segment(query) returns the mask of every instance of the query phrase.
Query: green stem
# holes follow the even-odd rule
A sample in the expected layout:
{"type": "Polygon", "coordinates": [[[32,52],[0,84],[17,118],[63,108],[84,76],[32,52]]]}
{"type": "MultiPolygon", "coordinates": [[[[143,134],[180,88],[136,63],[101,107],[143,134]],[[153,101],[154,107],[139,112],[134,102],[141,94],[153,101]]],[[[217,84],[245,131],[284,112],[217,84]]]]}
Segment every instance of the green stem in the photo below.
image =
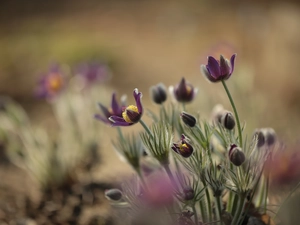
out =
{"type": "Polygon", "coordinates": [[[245,202],[245,196],[242,194],[238,196],[238,201],[235,214],[234,213],[234,217],[232,221],[231,225],[235,225],[239,224],[240,219],[242,215],[243,210],[245,202]]]}
{"type": "Polygon", "coordinates": [[[193,203],[192,208],[194,215],[195,224],[198,224],[198,217],[197,212],[195,207],[195,203],[194,205],[193,203]]]}
{"type": "Polygon", "coordinates": [[[125,139],[121,129],[122,128],[117,126],[117,130],[119,135],[123,142],[125,142],[125,139]]]}
{"type": "Polygon", "coordinates": [[[239,139],[239,144],[241,148],[243,147],[242,134],[242,132],[239,118],[237,110],[234,103],[233,99],[227,86],[224,80],[222,80],[222,83],[225,90],[232,106],[235,116],[237,123],[239,139]]]}
{"type": "Polygon", "coordinates": [[[142,119],[139,120],[140,123],[146,131],[151,137],[153,140],[154,137],[148,126],[146,125],[142,119]]]}
{"type": "Polygon", "coordinates": [[[206,213],[207,211],[205,210],[206,206],[204,200],[205,199],[201,199],[199,202],[199,207],[201,212],[202,220],[204,223],[208,222],[207,214],[206,213]]]}
{"type": "Polygon", "coordinates": [[[176,190],[179,191],[179,188],[176,182],[176,180],[175,180],[173,175],[168,164],[163,164],[163,166],[167,173],[170,179],[174,185],[176,190]]]}
{"type": "Polygon", "coordinates": [[[268,194],[269,188],[269,174],[267,174],[266,176],[266,180],[265,195],[265,200],[264,205],[265,203],[264,208],[264,212],[266,215],[267,207],[268,194]]]}
{"type": "MultiPolygon", "coordinates": [[[[205,191],[206,198],[207,202],[208,210],[209,222],[213,221],[212,220],[212,212],[211,203],[210,194],[208,188],[206,188],[205,191]]],[[[202,181],[204,186],[207,187],[206,181],[202,181]]]]}
{"type": "Polygon", "coordinates": [[[217,216],[217,220],[220,220],[220,224],[219,222],[220,225],[224,224],[222,222],[222,203],[221,196],[217,196],[215,197],[217,208],[216,212],[217,216]]]}

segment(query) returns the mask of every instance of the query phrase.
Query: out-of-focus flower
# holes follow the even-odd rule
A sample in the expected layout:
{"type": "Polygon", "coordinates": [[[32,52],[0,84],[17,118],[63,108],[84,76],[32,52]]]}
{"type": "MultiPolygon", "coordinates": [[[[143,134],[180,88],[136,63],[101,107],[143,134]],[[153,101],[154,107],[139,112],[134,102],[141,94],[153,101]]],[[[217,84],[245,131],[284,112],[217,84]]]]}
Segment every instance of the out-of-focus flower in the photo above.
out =
{"type": "Polygon", "coordinates": [[[238,166],[242,165],[245,161],[245,155],[242,150],[241,148],[234,144],[233,143],[230,147],[229,151],[228,155],[229,153],[229,158],[232,163],[236,166],[238,166]]]}
{"type": "Polygon", "coordinates": [[[41,98],[45,98],[50,99],[54,97],[58,94],[65,88],[66,84],[66,79],[63,75],[58,65],[55,65],[50,68],[49,72],[41,77],[38,83],[38,85],[35,91],[36,96],[40,97],[41,98]]]}
{"type": "Polygon", "coordinates": [[[111,122],[112,126],[129,126],[134,124],[138,122],[141,118],[143,112],[143,108],[141,103],[142,93],[137,91],[139,90],[136,87],[133,92],[133,95],[135,99],[136,105],[130,105],[126,107],[123,111],[121,116],[117,115],[113,115],[109,117],[109,119],[112,123],[111,122]]]}
{"type": "Polygon", "coordinates": [[[117,189],[109,189],[104,192],[106,193],[104,193],[106,198],[111,201],[120,201],[122,198],[122,194],[121,190],[117,189]]]}
{"type": "Polygon", "coordinates": [[[231,57],[230,62],[227,58],[226,60],[222,55],[220,55],[220,59],[219,61],[213,57],[212,56],[208,56],[208,64],[206,65],[201,65],[201,70],[203,74],[209,81],[214,82],[218,82],[222,80],[226,80],[230,78],[231,75],[234,70],[234,65],[236,54],[233,54],[231,57]]]}
{"type": "Polygon", "coordinates": [[[169,179],[162,174],[158,173],[159,174],[156,174],[147,181],[147,191],[146,189],[143,195],[143,199],[145,202],[147,204],[158,207],[160,206],[164,206],[172,204],[174,200],[173,193],[173,186],[169,179]]]}
{"type": "Polygon", "coordinates": [[[97,63],[93,62],[95,63],[85,63],[80,65],[77,70],[77,75],[81,77],[83,81],[85,86],[87,86],[91,85],[95,83],[102,82],[106,81],[111,75],[110,71],[107,65],[103,63],[97,63]]]}
{"type": "Polygon", "coordinates": [[[268,147],[270,147],[274,145],[276,141],[276,134],[273,128],[259,128],[261,129],[256,129],[253,136],[257,135],[257,147],[259,148],[265,145],[268,147]]]}
{"type": "Polygon", "coordinates": [[[175,87],[171,86],[169,88],[170,93],[171,93],[178,102],[186,103],[191,102],[194,98],[198,90],[194,88],[191,84],[185,81],[185,78],[182,78],[180,83],[176,86],[175,87]]]}
{"type": "Polygon", "coordinates": [[[185,158],[187,158],[192,155],[193,151],[193,149],[192,145],[189,144],[188,141],[187,137],[183,134],[182,133],[181,140],[177,143],[173,143],[172,149],[178,154],[179,154],[185,158]]]}
{"type": "Polygon", "coordinates": [[[160,83],[156,85],[151,87],[150,89],[150,93],[153,101],[157,104],[161,104],[166,101],[167,97],[166,87],[165,87],[163,83],[160,83]]]}
{"type": "Polygon", "coordinates": [[[122,108],[126,106],[126,96],[122,96],[121,99],[121,105],[119,105],[116,99],[116,93],[114,93],[112,94],[111,107],[109,108],[106,107],[100,103],[99,102],[99,106],[103,114],[104,115],[97,114],[96,113],[95,118],[107,124],[108,124],[112,125],[112,121],[111,121],[108,119],[112,116],[116,116],[121,117],[122,115],[122,108]]]}
{"type": "Polygon", "coordinates": [[[265,172],[268,172],[270,175],[272,184],[277,185],[279,187],[283,185],[287,185],[299,182],[300,172],[300,158],[299,145],[290,148],[278,150],[275,154],[271,154],[273,155],[273,157],[268,159],[265,165],[265,172]]]}
{"type": "Polygon", "coordinates": [[[190,127],[194,127],[196,124],[196,118],[193,116],[185,112],[182,112],[180,116],[181,116],[182,121],[188,126],[190,127]]]}

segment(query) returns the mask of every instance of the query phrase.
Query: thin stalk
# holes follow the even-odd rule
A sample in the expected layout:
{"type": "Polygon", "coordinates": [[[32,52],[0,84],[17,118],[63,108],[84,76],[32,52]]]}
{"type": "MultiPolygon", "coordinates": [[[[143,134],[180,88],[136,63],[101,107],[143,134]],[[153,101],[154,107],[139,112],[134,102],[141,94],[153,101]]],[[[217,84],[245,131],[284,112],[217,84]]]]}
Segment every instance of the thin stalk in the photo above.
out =
{"type": "Polygon", "coordinates": [[[234,103],[233,99],[227,86],[224,80],[221,81],[226,92],[232,106],[235,116],[237,123],[239,139],[239,144],[241,148],[243,147],[242,134],[242,132],[239,118],[237,110],[234,103]]]}
{"type": "Polygon", "coordinates": [[[205,204],[204,199],[203,199],[199,201],[199,206],[201,213],[202,219],[204,223],[208,222],[207,213],[208,212],[204,209],[206,208],[205,204]]]}
{"type": "Polygon", "coordinates": [[[163,166],[167,173],[170,179],[174,185],[176,190],[179,191],[179,188],[176,182],[176,180],[175,180],[173,175],[168,164],[163,164],[163,166]]]}
{"type": "Polygon", "coordinates": [[[195,203],[194,205],[193,203],[192,208],[194,215],[195,224],[198,224],[198,217],[197,212],[195,207],[195,203]]]}
{"type": "Polygon", "coordinates": [[[265,186],[266,184],[265,191],[265,200],[264,205],[265,203],[264,208],[264,213],[266,213],[267,209],[267,203],[268,197],[269,183],[269,174],[267,174],[266,176],[266,180],[265,184],[266,182],[265,186]]]}
{"type": "Polygon", "coordinates": [[[216,211],[217,219],[218,220],[220,220],[220,224],[219,222],[220,225],[224,224],[222,222],[222,203],[221,196],[216,196],[215,199],[217,207],[216,211]]]}
{"type": "MultiPolygon", "coordinates": [[[[210,223],[212,220],[212,212],[211,203],[210,194],[208,188],[206,188],[205,191],[206,198],[208,207],[209,221],[210,223]]],[[[206,186],[207,185],[205,181],[202,183],[206,186]]]]}
{"type": "MultiPolygon", "coordinates": [[[[229,196],[227,204],[227,211],[232,213],[232,208],[235,194],[234,196],[234,194],[231,190],[229,193],[229,196]]],[[[230,169],[233,170],[233,165],[234,164],[230,163],[230,169]]]]}
{"type": "Polygon", "coordinates": [[[139,122],[150,136],[152,137],[150,138],[154,138],[154,137],[148,126],[146,125],[142,119],[140,119],[139,122]]]}
{"type": "Polygon", "coordinates": [[[231,224],[234,225],[240,224],[239,223],[240,219],[242,215],[243,210],[245,202],[245,198],[243,194],[239,195],[236,211],[235,213],[231,224]]]}
{"type": "Polygon", "coordinates": [[[117,127],[117,130],[119,135],[123,142],[125,142],[125,139],[121,129],[121,127],[117,127]]]}

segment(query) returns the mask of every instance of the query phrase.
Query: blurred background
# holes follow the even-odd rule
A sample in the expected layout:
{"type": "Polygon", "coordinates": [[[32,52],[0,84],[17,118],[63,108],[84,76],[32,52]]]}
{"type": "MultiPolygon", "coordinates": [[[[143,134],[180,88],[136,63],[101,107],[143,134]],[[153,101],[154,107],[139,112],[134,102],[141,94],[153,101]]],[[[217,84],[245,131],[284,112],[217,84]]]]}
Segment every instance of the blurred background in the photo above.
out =
{"type": "MultiPolygon", "coordinates": [[[[132,90],[137,87],[144,94],[143,99],[146,108],[154,108],[148,95],[150,86],[163,82],[166,86],[175,85],[184,77],[200,90],[193,106],[187,106],[194,111],[199,111],[203,118],[208,118],[213,105],[220,103],[230,109],[229,103],[221,84],[209,84],[200,73],[200,64],[206,64],[207,55],[218,57],[222,54],[229,58],[233,53],[237,53],[235,70],[228,84],[233,93],[242,121],[247,121],[247,131],[250,136],[256,127],[273,127],[281,140],[286,142],[298,140],[300,104],[300,62],[300,6],[298,1],[217,1],[199,0],[173,1],[143,0],[82,1],[78,0],[44,1],[33,0],[29,1],[13,0],[0,2],[0,95],[9,96],[24,107],[32,123],[37,126],[42,126],[53,132],[57,127],[51,107],[47,101],[36,98],[33,93],[40,76],[47,71],[51,63],[58,63],[72,68],[80,63],[90,61],[99,61],[107,63],[112,73],[112,78],[105,84],[120,95],[127,94],[129,102],[133,101],[132,90]]],[[[114,181],[118,179],[117,173],[121,171],[127,174],[130,168],[124,171],[125,164],[121,164],[118,170],[119,160],[111,150],[110,139],[114,133],[104,140],[105,150],[101,151],[104,165],[100,166],[95,173],[96,179],[114,181]]],[[[10,191],[18,194],[38,191],[23,171],[12,168],[5,184],[1,184],[3,195],[8,195],[10,191]],[[26,190],[22,187],[28,182],[26,190]],[[17,185],[21,181],[22,186],[17,185]]],[[[1,169],[1,176],[7,176],[8,169],[1,169]]]]}

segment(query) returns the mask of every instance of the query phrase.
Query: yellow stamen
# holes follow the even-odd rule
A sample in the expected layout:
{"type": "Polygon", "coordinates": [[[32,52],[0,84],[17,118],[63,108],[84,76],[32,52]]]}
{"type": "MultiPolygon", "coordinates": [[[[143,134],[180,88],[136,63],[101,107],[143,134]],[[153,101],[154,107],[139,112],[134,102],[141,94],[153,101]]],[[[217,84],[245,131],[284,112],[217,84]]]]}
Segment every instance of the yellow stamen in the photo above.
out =
{"type": "Polygon", "coordinates": [[[126,122],[131,123],[132,123],[132,122],[128,116],[127,114],[127,110],[129,110],[133,111],[137,113],[139,112],[137,106],[131,105],[129,105],[122,114],[122,116],[126,122]]]}
{"type": "Polygon", "coordinates": [[[188,85],[186,85],[186,89],[188,94],[190,94],[192,92],[192,88],[188,85]]]}
{"type": "Polygon", "coordinates": [[[179,150],[183,150],[184,148],[188,148],[187,144],[181,144],[179,148],[181,149],[179,150]]]}
{"type": "Polygon", "coordinates": [[[50,91],[54,91],[55,92],[59,90],[63,85],[63,81],[62,77],[58,74],[55,74],[51,75],[48,79],[48,87],[50,91]]]}

